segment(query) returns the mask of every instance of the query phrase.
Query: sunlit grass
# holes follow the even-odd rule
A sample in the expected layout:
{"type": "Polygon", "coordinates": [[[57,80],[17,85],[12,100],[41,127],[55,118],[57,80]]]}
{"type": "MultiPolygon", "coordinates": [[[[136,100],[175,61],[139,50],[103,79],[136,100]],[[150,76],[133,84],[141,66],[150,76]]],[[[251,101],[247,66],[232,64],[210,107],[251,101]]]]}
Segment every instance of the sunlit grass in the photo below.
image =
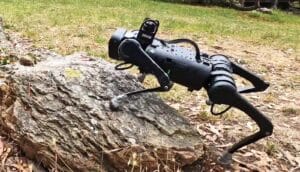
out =
{"type": "Polygon", "coordinates": [[[114,29],[118,27],[125,27],[131,29],[137,29],[144,18],[149,17],[159,19],[161,23],[161,33],[170,38],[181,37],[187,37],[197,40],[204,38],[208,38],[212,40],[216,38],[228,37],[239,40],[248,41],[258,44],[269,44],[284,48],[290,47],[294,48],[298,48],[300,40],[299,36],[300,30],[300,20],[299,16],[295,16],[284,12],[276,11],[271,15],[254,12],[241,12],[230,9],[215,7],[204,7],[179,4],[167,3],[159,1],[143,0],[123,0],[121,1],[109,0],[5,0],[0,1],[0,16],[4,17],[7,28],[20,32],[34,40],[38,46],[48,47],[64,54],[68,54],[77,51],[86,51],[94,55],[103,55],[107,50],[107,42],[114,29]]]}

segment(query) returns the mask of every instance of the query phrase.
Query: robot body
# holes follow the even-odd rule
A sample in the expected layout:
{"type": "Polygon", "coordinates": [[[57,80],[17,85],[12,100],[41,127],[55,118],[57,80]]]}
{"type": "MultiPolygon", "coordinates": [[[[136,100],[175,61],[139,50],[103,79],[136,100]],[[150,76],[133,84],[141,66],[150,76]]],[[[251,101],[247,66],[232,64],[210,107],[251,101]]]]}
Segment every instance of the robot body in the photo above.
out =
{"type": "Polygon", "coordinates": [[[269,84],[265,82],[259,77],[231,61],[224,55],[218,54],[210,56],[204,53],[201,53],[196,43],[187,39],[179,39],[168,41],[161,40],[155,37],[159,24],[157,20],[146,19],[142,25],[139,31],[128,32],[124,29],[119,29],[114,33],[109,42],[109,56],[114,59],[125,61],[116,66],[117,71],[127,69],[133,65],[137,66],[142,74],[152,74],[157,78],[160,87],[142,90],[132,92],[117,96],[111,100],[111,104],[114,109],[120,104],[116,103],[121,98],[148,92],[168,91],[172,88],[173,82],[180,84],[188,88],[188,90],[200,90],[203,86],[207,92],[209,99],[209,103],[211,105],[211,113],[214,115],[219,115],[234,107],[246,113],[252,119],[256,122],[260,129],[259,131],[243,139],[228,149],[219,159],[221,163],[226,164],[231,163],[232,154],[242,147],[255,142],[263,138],[272,134],[273,130],[273,126],[269,119],[240,95],[244,93],[263,91],[268,88],[269,84]],[[252,83],[253,87],[241,89],[237,88],[232,74],[238,75],[252,83]],[[221,112],[217,113],[213,110],[215,104],[223,104],[228,105],[228,108],[221,112]],[[187,43],[193,46],[195,50],[177,45],[179,43],[187,43]],[[122,66],[132,64],[131,66],[122,66]]]}

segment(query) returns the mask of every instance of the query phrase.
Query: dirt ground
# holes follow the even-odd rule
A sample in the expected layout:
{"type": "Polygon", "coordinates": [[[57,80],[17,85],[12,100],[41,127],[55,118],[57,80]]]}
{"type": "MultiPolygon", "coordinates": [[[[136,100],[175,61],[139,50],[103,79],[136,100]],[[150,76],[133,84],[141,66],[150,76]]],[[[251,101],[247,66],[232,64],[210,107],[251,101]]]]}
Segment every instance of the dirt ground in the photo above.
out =
{"type": "MultiPolygon", "coordinates": [[[[265,45],[255,45],[244,42],[235,41],[228,39],[219,39],[218,44],[207,46],[205,40],[198,43],[202,51],[210,53],[220,53],[232,56],[233,60],[261,76],[271,84],[267,91],[259,93],[253,93],[246,96],[251,103],[255,104],[257,108],[271,119],[274,125],[274,131],[273,135],[255,144],[248,146],[235,154],[233,164],[229,167],[223,167],[217,164],[215,160],[217,156],[233,143],[237,141],[241,138],[252,133],[257,129],[255,123],[240,112],[236,110],[231,110],[221,117],[213,117],[209,113],[209,108],[205,104],[206,96],[203,90],[198,92],[194,92],[188,97],[183,100],[169,101],[168,104],[182,112],[191,122],[197,129],[207,144],[207,155],[201,163],[203,167],[197,169],[201,171],[289,171],[293,172],[300,171],[300,57],[299,50],[291,49],[283,50],[265,45]]],[[[25,158],[22,153],[14,143],[6,135],[0,136],[0,158],[2,170],[29,171],[33,169],[40,168],[38,162],[33,162],[25,158]]],[[[25,41],[13,36],[16,45],[25,41]]],[[[237,79],[239,85],[247,85],[244,81],[237,79]]],[[[26,40],[24,44],[28,44],[28,40],[26,40]]]]}
{"type": "MultiPolygon", "coordinates": [[[[206,162],[207,168],[202,171],[222,171],[226,170],[233,171],[288,171],[293,172],[300,171],[300,57],[299,50],[291,49],[283,50],[265,45],[255,45],[244,42],[233,41],[229,39],[227,40],[217,40],[218,44],[210,46],[205,45],[205,42],[198,42],[202,50],[211,54],[216,54],[220,53],[232,56],[232,60],[237,62],[246,68],[260,76],[270,83],[270,87],[264,92],[253,93],[244,96],[262,112],[271,119],[274,125],[274,130],[273,135],[268,138],[248,146],[237,153],[234,157],[234,164],[229,168],[224,168],[219,166],[215,166],[215,160],[206,162]]],[[[203,135],[207,144],[212,146],[212,150],[220,154],[230,145],[241,138],[251,134],[256,130],[255,123],[244,114],[236,110],[230,110],[227,114],[222,117],[211,117],[208,112],[209,108],[201,105],[205,105],[206,96],[202,93],[193,93],[189,100],[174,102],[169,102],[170,105],[184,113],[197,128],[201,135],[203,135]],[[207,113],[209,116],[202,115],[207,113]]],[[[249,85],[243,81],[237,78],[238,86],[249,85]]],[[[216,157],[212,156],[213,160],[216,157]]]]}

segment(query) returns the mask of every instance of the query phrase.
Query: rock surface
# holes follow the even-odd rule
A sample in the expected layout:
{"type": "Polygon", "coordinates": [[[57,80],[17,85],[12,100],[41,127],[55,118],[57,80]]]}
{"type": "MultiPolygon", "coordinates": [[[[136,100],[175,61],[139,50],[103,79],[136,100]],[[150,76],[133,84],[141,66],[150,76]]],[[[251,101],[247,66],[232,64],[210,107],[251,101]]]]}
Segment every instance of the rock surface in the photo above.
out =
{"type": "Polygon", "coordinates": [[[25,66],[17,62],[5,65],[0,65],[0,124],[2,131],[7,133],[16,141],[27,156],[41,163],[47,168],[60,171],[118,171],[131,170],[136,171],[145,170],[152,171],[158,169],[174,171],[194,162],[203,155],[201,137],[180,114],[166,104],[158,97],[152,93],[136,96],[126,100],[119,110],[111,110],[109,103],[110,99],[119,94],[143,88],[136,78],[127,73],[114,70],[114,65],[102,60],[89,57],[85,54],[79,53],[64,57],[46,50],[33,48],[28,42],[18,44],[8,39],[0,26],[0,49],[10,49],[18,59],[25,55],[35,56],[42,61],[32,66],[25,66]]]}

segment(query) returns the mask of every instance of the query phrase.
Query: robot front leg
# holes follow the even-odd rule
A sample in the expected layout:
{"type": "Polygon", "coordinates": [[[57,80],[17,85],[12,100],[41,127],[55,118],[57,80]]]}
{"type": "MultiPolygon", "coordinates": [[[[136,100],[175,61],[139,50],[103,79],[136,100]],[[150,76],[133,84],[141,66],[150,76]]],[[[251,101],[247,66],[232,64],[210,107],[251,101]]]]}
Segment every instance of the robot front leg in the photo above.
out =
{"type": "MultiPolygon", "coordinates": [[[[122,42],[119,47],[119,51],[120,55],[123,59],[127,59],[128,63],[131,63],[136,65],[139,66],[141,71],[146,71],[146,73],[152,74],[156,77],[158,81],[160,86],[159,87],[140,90],[127,93],[116,96],[112,98],[110,102],[110,106],[112,110],[118,109],[122,101],[123,100],[128,97],[134,95],[150,92],[159,92],[168,91],[172,88],[173,84],[168,75],[160,67],[142,48],[142,47],[139,42],[133,39],[127,39],[122,42]]],[[[144,79],[145,76],[142,76],[141,80],[145,80],[144,79]]]]}

